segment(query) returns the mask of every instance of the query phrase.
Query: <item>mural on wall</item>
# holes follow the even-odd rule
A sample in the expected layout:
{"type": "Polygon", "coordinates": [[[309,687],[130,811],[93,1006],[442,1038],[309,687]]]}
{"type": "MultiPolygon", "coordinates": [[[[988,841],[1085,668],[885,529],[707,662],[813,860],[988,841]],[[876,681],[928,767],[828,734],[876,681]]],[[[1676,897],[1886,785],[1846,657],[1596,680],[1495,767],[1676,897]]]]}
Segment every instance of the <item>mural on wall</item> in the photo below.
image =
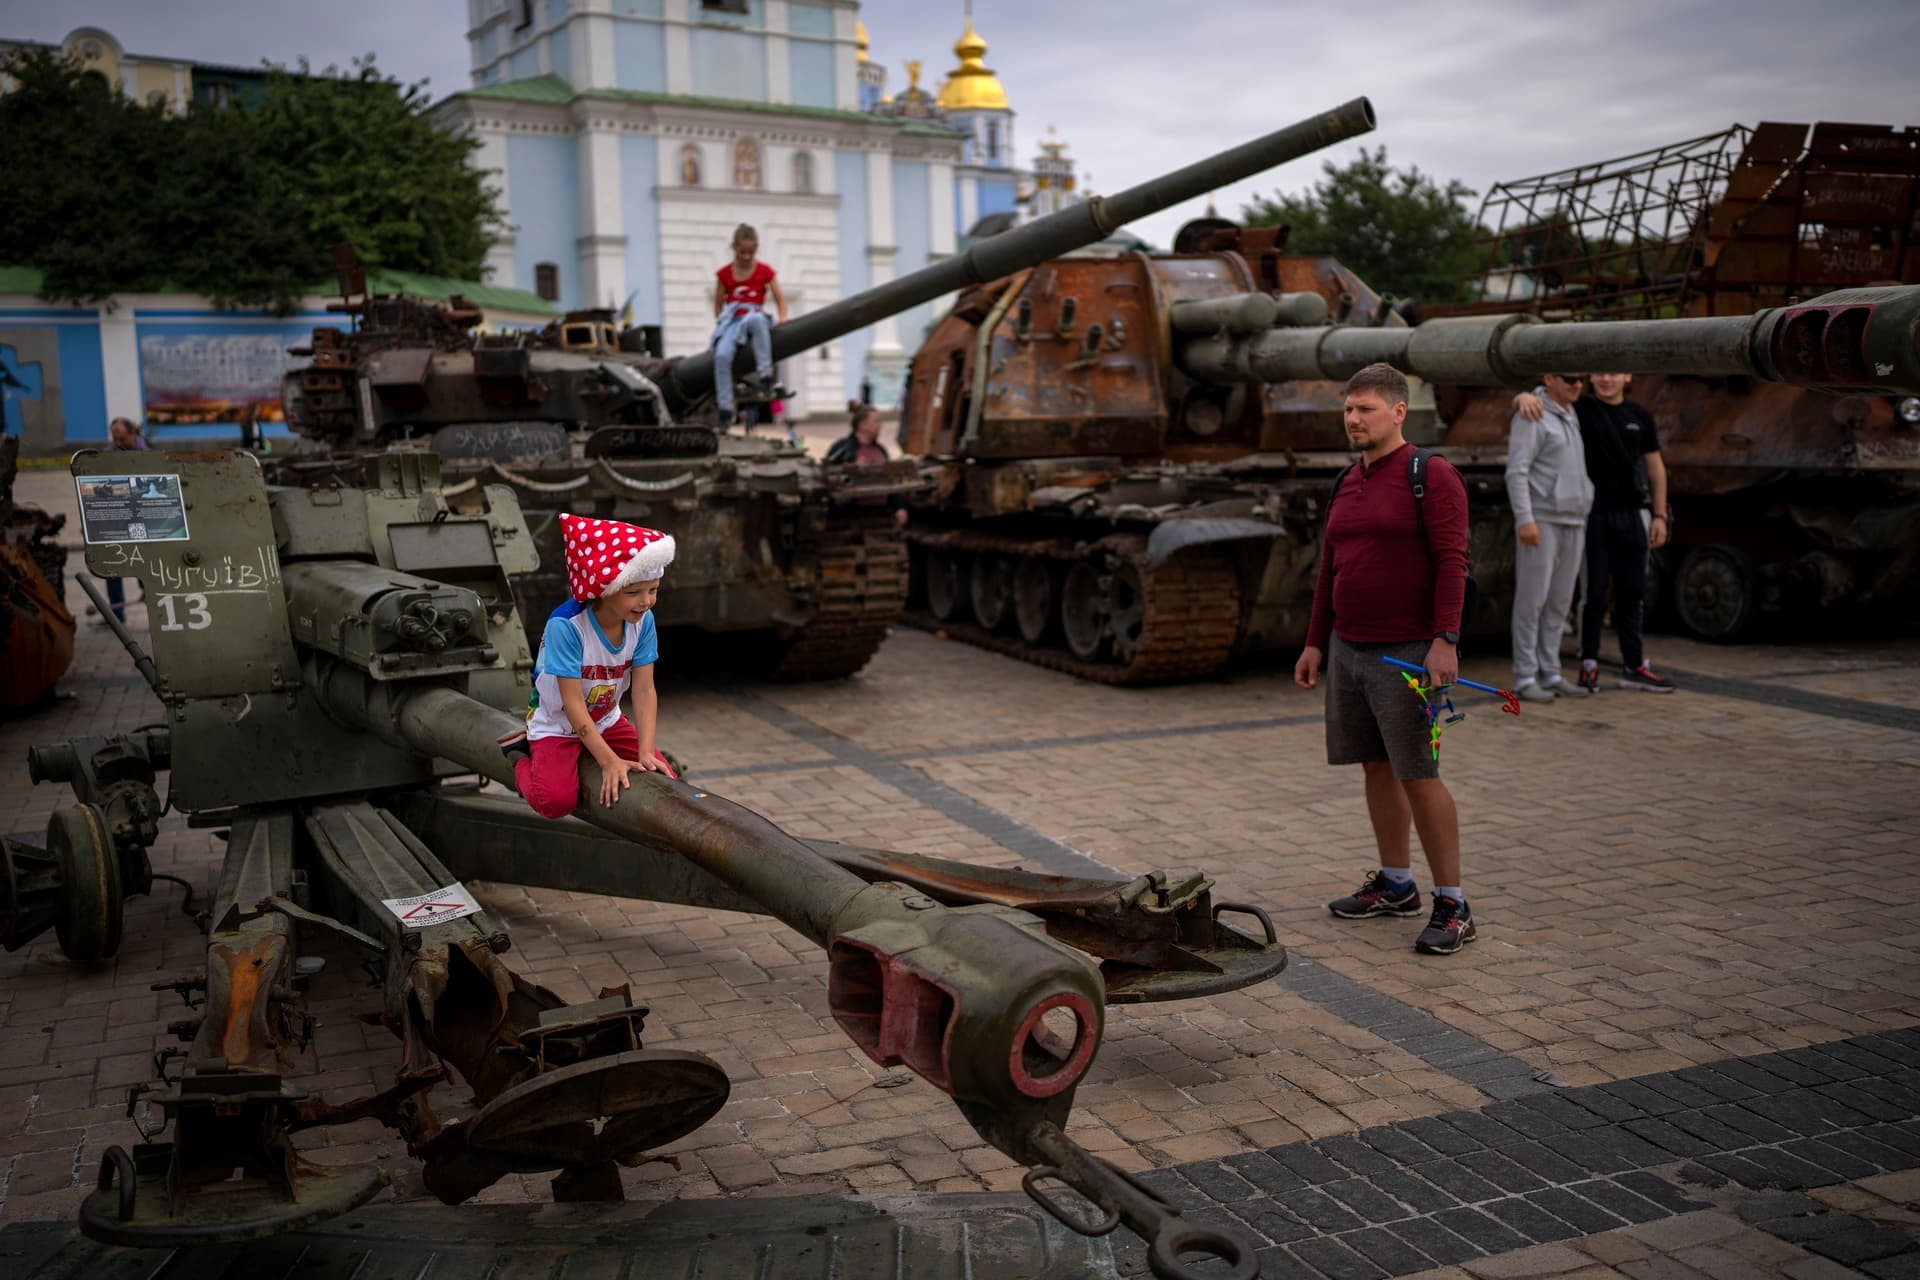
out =
{"type": "Polygon", "coordinates": [[[307,343],[311,328],[214,332],[142,327],[139,344],[144,411],[148,424],[170,425],[285,421],[280,399],[281,380],[291,361],[287,348],[307,343]]]}
{"type": "Polygon", "coordinates": [[[54,326],[0,325],[0,428],[8,435],[21,436],[25,451],[31,455],[54,449],[64,442],[66,431],[59,333],[54,326]]]}

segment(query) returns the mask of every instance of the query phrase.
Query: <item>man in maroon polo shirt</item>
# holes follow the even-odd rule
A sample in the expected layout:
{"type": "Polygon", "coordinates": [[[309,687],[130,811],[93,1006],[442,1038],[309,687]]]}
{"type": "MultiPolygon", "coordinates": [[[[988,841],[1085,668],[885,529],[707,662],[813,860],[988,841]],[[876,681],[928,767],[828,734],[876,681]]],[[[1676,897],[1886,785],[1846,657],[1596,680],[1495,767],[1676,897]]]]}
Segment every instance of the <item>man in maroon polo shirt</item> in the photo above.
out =
{"type": "Polygon", "coordinates": [[[1411,830],[1417,828],[1435,886],[1430,920],[1414,945],[1423,954],[1452,954],[1477,936],[1470,909],[1461,889],[1459,827],[1455,803],[1438,774],[1422,706],[1384,655],[1425,667],[1434,685],[1450,685],[1458,676],[1457,650],[1468,563],[1466,490],[1456,470],[1437,456],[1426,461],[1423,499],[1416,500],[1409,478],[1410,446],[1403,437],[1409,385],[1394,368],[1380,362],[1359,370],[1346,384],[1344,428],[1361,458],[1339,484],[1328,512],[1307,645],[1296,665],[1295,680],[1303,689],[1317,688],[1325,660],[1328,763],[1360,765],[1381,865],[1355,893],[1328,905],[1341,918],[1419,915],[1423,901],[1411,873],[1411,830]]]}

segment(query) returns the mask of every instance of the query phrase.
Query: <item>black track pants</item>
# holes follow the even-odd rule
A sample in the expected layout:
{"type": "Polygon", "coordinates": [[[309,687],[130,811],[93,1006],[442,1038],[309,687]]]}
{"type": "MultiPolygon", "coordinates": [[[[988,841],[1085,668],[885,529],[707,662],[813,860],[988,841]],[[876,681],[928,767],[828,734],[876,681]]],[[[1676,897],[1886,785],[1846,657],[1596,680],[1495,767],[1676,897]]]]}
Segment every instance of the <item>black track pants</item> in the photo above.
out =
{"type": "Polygon", "coordinates": [[[1649,546],[1646,527],[1638,510],[1593,510],[1589,515],[1585,549],[1587,586],[1582,621],[1580,654],[1583,659],[1597,659],[1610,582],[1613,590],[1613,614],[1625,666],[1637,669],[1644,659],[1642,630],[1649,546]]]}

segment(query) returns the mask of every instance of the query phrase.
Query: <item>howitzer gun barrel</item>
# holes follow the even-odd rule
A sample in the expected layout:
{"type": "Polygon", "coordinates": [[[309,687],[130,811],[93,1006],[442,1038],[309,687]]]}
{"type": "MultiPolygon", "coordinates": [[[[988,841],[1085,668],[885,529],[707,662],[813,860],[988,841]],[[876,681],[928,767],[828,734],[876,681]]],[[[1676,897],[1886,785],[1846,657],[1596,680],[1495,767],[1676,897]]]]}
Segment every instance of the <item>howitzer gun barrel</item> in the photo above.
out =
{"type": "MultiPolygon", "coordinates": [[[[1110,196],[1090,198],[1018,228],[980,241],[962,253],[776,327],[772,334],[774,360],[823,345],[884,318],[968,286],[999,279],[1017,271],[1099,242],[1125,224],[1374,129],[1375,117],[1370,101],[1362,96],[1333,109],[1110,196]]],[[[673,381],[683,396],[696,397],[712,387],[713,357],[709,352],[685,358],[673,366],[673,381]]],[[[739,369],[751,369],[751,353],[741,350],[739,369]]]]}
{"type": "Polygon", "coordinates": [[[1253,336],[1192,338],[1180,346],[1179,361],[1187,375],[1206,382],[1281,382],[1299,379],[1343,379],[1376,360],[1435,383],[1447,385],[1514,385],[1554,372],[1598,371],[1746,376],[1825,390],[1920,394],[1920,285],[1841,290],[1796,305],[1739,316],[1653,320],[1544,323],[1525,315],[1443,317],[1408,328],[1345,326],[1277,329],[1253,336]]]}

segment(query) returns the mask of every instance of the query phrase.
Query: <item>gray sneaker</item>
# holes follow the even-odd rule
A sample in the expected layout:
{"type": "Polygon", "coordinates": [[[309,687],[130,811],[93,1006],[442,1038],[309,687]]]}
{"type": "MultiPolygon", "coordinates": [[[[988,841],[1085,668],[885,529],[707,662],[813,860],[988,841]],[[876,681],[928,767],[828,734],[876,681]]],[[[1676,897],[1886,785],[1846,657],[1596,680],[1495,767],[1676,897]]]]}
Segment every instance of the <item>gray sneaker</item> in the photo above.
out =
{"type": "Polygon", "coordinates": [[[1544,686],[1535,681],[1529,681],[1517,688],[1516,695],[1522,701],[1538,703],[1548,703],[1554,700],[1555,694],[1551,689],[1544,686]]]}
{"type": "Polygon", "coordinates": [[[1433,908],[1429,923],[1416,940],[1415,951],[1425,954],[1440,955],[1456,953],[1478,936],[1469,906],[1462,900],[1435,894],[1433,898],[1433,908]]]}

